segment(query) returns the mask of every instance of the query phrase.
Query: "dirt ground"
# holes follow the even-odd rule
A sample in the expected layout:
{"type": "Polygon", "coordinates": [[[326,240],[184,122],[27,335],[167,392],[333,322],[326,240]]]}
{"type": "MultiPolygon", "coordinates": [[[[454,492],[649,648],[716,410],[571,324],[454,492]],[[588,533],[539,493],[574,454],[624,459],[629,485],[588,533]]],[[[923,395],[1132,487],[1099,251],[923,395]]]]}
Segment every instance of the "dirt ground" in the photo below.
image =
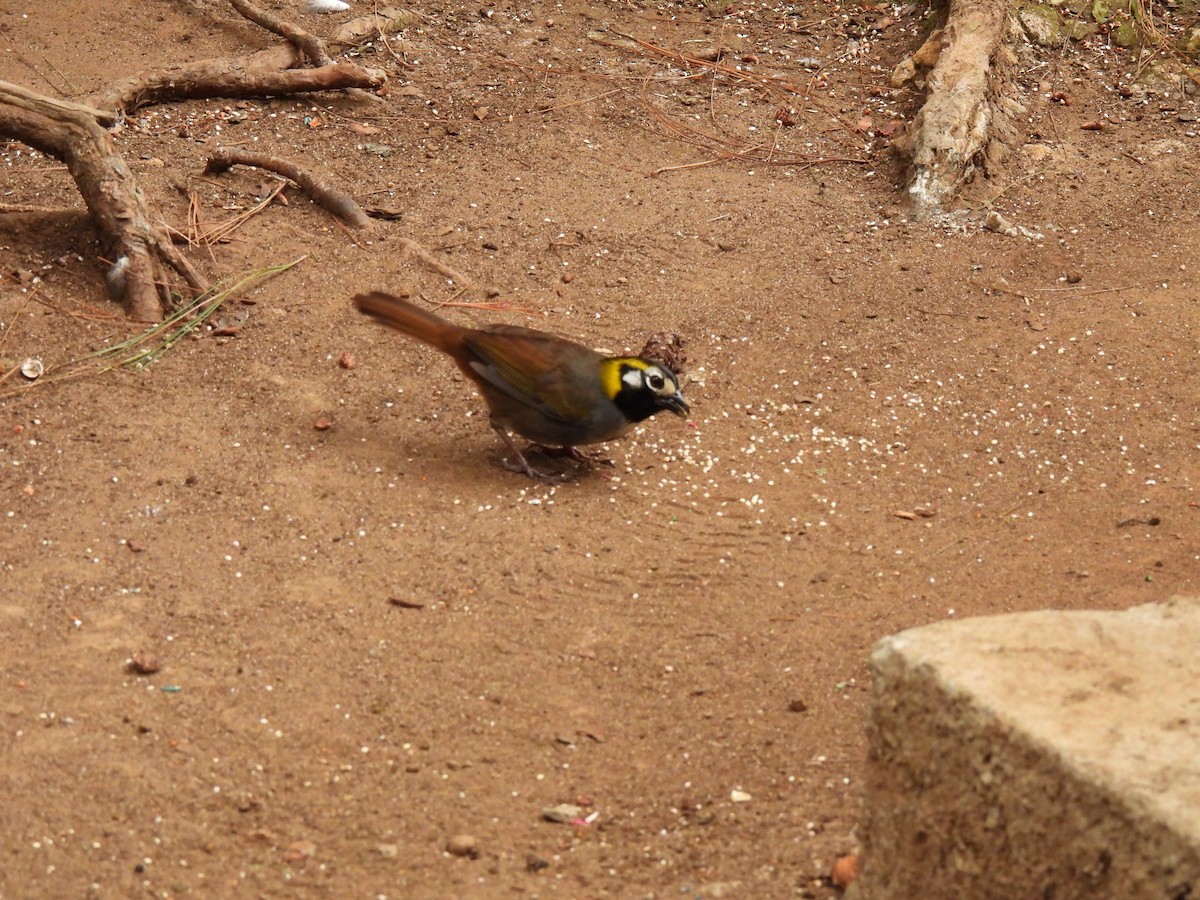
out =
{"type": "MultiPolygon", "coordinates": [[[[922,224],[908,220],[889,137],[919,109],[920,91],[888,86],[892,67],[924,39],[928,8],[815,4],[431,2],[421,25],[361,54],[392,78],[383,102],[337,96],[164,104],[135,112],[116,139],[158,215],[186,231],[189,187],[209,225],[252,208],[272,180],[253,168],[202,176],[207,152],[229,143],[299,160],[362,200],[402,213],[370,234],[348,232],[292,186],[222,243],[188,252],[212,278],[303,260],[231,301],[211,326],[181,340],[152,365],[55,379],[55,369],[139,332],[106,296],[92,228],[64,167],[15,144],[0,147],[0,369],[39,356],[49,372],[35,383],[14,372],[0,385],[0,897],[830,897],[829,864],[855,843],[871,645],[883,635],[938,620],[1032,609],[1118,609],[1200,589],[1197,234],[1200,151],[1195,97],[1171,82],[1141,83],[1131,57],[1104,36],[1026,54],[1017,70],[1027,117],[1005,169],[967,191],[968,214],[922,224]],[[656,330],[684,336],[690,421],[662,417],[606,448],[616,465],[552,486],[505,471],[478,397],[446,359],[354,313],[348,298],[373,287],[498,308],[444,307],[456,321],[530,324],[616,351],[635,350],[656,330]],[[494,291],[465,294],[397,249],[405,236],[494,291]],[[761,80],[679,62],[622,34],[673,52],[728,48],[721,65],[761,80]],[[980,227],[988,207],[1028,232],[1009,237],[980,227]],[[145,676],[128,668],[135,654],[153,655],[161,668],[145,676]],[[573,803],[575,823],[545,821],[545,809],[573,803]]],[[[277,40],[215,0],[3,1],[0,5],[0,77],[58,96],[81,97],[124,76],[176,62],[247,53],[277,40]]],[[[358,12],[301,17],[290,2],[262,4],[322,34],[358,12]]]]}

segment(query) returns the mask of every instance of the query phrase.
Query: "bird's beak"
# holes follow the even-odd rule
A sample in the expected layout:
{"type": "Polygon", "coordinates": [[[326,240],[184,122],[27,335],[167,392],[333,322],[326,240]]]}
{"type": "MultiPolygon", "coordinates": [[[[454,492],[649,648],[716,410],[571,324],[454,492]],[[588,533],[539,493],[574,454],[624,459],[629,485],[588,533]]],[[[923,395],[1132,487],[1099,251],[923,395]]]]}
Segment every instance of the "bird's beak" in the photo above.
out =
{"type": "Polygon", "coordinates": [[[664,398],[662,401],[663,406],[681,417],[686,417],[690,412],[690,408],[688,404],[684,399],[681,393],[677,391],[674,395],[664,398]]]}

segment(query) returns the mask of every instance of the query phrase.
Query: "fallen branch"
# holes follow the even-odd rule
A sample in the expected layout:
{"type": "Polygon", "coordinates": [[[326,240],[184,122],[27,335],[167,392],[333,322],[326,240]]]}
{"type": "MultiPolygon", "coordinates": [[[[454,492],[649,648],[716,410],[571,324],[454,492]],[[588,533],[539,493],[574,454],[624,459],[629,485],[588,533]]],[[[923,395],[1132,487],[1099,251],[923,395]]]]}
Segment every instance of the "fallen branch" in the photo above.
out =
{"type": "Polygon", "coordinates": [[[208,283],[175,248],[165,230],[154,224],[139,186],[105,130],[98,124],[112,116],[78,104],[60,101],[7,82],[0,82],[0,137],[17,140],[66,163],[100,235],[101,257],[110,263],[106,276],[111,294],[123,300],[127,314],[132,318],[155,322],[161,320],[164,308],[170,301],[170,284],[166,270],[174,270],[197,292],[205,290],[208,283]]]}
{"type": "Polygon", "coordinates": [[[370,229],[373,223],[353,198],[339,189],[331,186],[289,160],[233,148],[219,148],[210,157],[205,169],[205,174],[220,174],[235,165],[247,165],[274,172],[293,181],[317,204],[347,224],[357,228],[370,229]]]}

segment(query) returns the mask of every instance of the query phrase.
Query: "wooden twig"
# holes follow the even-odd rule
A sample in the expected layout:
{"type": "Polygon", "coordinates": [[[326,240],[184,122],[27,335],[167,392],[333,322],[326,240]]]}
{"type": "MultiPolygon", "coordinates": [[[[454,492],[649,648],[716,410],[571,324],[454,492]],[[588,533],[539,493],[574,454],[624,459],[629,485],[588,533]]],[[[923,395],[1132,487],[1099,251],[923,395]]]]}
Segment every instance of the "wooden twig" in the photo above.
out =
{"type": "Polygon", "coordinates": [[[409,238],[401,238],[399,242],[402,250],[405,254],[414,256],[428,267],[451,280],[465,290],[471,288],[475,284],[474,280],[466,276],[437,258],[421,244],[409,238]]]}
{"type": "Polygon", "coordinates": [[[193,241],[209,245],[227,241],[233,232],[252,217],[263,210],[275,200],[284,188],[286,182],[278,181],[261,201],[254,206],[208,228],[202,227],[199,222],[198,207],[192,207],[195,211],[195,227],[193,241]]]}
{"type": "Polygon", "coordinates": [[[317,204],[347,224],[357,228],[370,229],[373,223],[354,199],[344,192],[328,184],[289,160],[234,148],[219,148],[210,157],[205,169],[205,174],[220,174],[235,165],[248,165],[274,172],[293,181],[317,204]]]}

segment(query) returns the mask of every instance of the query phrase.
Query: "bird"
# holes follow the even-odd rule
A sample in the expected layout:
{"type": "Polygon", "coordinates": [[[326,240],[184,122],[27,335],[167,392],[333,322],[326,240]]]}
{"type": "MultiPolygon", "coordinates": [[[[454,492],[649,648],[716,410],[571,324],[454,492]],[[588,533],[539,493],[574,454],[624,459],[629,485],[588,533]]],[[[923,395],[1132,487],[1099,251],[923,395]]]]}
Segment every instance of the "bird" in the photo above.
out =
{"type": "Polygon", "coordinates": [[[533,469],[510,435],[511,431],[545,448],[562,448],[560,452],[583,464],[595,461],[578,446],[608,441],[622,436],[639,423],[666,409],[684,418],[691,412],[674,373],[662,364],[638,356],[607,356],[571,340],[532,328],[501,324],[472,328],[457,325],[402,298],[380,291],[358,293],[353,299],[356,309],[384,324],[446,353],[477,387],[488,407],[491,425],[517,461],[506,467],[538,480],[552,477],[533,469]]]}

